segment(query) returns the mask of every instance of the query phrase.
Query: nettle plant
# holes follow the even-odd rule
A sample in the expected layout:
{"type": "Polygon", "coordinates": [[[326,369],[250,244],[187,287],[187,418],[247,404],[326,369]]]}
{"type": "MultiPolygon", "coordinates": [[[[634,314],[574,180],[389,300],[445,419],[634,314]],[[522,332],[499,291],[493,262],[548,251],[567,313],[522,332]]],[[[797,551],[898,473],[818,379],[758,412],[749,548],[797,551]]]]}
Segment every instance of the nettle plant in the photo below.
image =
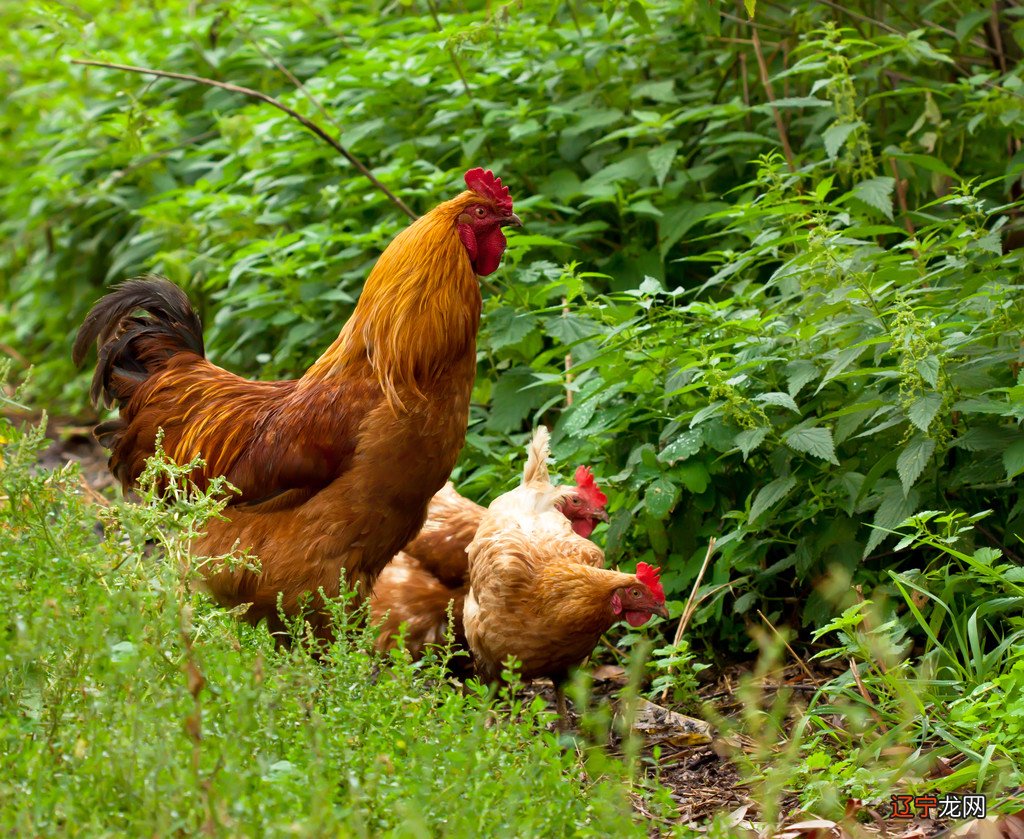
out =
{"type": "MultiPolygon", "coordinates": [[[[992,207],[979,197],[980,187],[963,183],[915,213],[916,228],[906,229],[893,224],[892,179],[877,178],[867,201],[863,184],[845,190],[825,163],[793,173],[779,156],[762,157],[753,197],[715,214],[721,241],[737,243],[706,257],[716,269],[700,287],[667,289],[651,277],[636,290],[612,295],[576,295],[561,334],[578,336],[550,354],[572,354],[572,402],[555,425],[556,459],[571,451],[605,461],[604,479],[620,493],[607,538],[610,554],[669,561],[666,576],[677,591],[694,577],[710,536],[718,537],[718,555],[706,585],[721,588],[714,609],[742,614],[756,604],[777,616],[800,612],[805,621],[821,620],[834,607],[821,594],[792,588],[793,575],[808,589],[827,572],[839,570],[858,581],[875,581],[891,552],[890,530],[920,509],[995,509],[980,535],[991,540],[1008,539],[1020,526],[1023,506],[1011,480],[1024,470],[1024,444],[1017,427],[1024,411],[1021,365],[1021,303],[1016,284],[1020,257],[1002,254],[997,232],[1006,219],[1004,207],[992,207]]],[[[535,387],[552,383],[537,374],[535,387]]]]}

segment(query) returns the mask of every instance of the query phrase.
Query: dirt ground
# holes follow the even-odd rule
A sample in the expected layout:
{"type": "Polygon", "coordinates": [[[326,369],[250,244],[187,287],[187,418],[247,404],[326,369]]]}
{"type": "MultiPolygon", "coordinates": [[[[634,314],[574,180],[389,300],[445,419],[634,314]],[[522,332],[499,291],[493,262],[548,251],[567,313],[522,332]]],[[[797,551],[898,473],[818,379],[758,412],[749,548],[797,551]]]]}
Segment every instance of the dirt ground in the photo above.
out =
{"type": "MultiPolygon", "coordinates": [[[[729,836],[771,839],[881,837],[889,839],[923,839],[927,837],[973,837],[1001,839],[1024,839],[1024,818],[1015,815],[953,826],[932,820],[910,821],[889,818],[885,807],[857,801],[848,803],[846,818],[837,822],[798,811],[796,796],[779,802],[783,827],[771,833],[759,820],[762,813],[730,756],[752,748],[753,744],[721,736],[710,724],[681,713],[660,696],[658,703],[644,704],[640,718],[647,721],[643,730],[634,729],[644,744],[642,753],[646,769],[669,789],[679,815],[668,821],[651,812],[649,798],[639,786],[631,796],[635,809],[648,820],[651,836],[669,835],[684,827],[703,832],[712,815],[728,813],[729,836]]],[[[54,443],[39,458],[43,468],[56,468],[72,460],[80,465],[84,492],[96,503],[103,503],[116,489],[106,467],[106,454],[93,440],[89,427],[73,420],[50,421],[48,435],[54,443]]],[[[735,691],[752,664],[737,663],[718,671],[705,671],[699,698],[713,705],[717,714],[726,719],[738,713],[740,704],[735,691]]],[[[824,665],[818,673],[808,673],[805,664],[793,664],[766,680],[762,687],[765,692],[787,688],[795,698],[809,695],[834,674],[824,665]]],[[[622,667],[605,664],[592,668],[594,702],[608,701],[617,708],[617,696],[627,681],[622,667]]],[[[541,681],[527,688],[528,692],[543,694],[554,708],[554,692],[550,683],[541,681]]],[[[621,739],[612,734],[611,748],[621,748],[621,739]]]]}

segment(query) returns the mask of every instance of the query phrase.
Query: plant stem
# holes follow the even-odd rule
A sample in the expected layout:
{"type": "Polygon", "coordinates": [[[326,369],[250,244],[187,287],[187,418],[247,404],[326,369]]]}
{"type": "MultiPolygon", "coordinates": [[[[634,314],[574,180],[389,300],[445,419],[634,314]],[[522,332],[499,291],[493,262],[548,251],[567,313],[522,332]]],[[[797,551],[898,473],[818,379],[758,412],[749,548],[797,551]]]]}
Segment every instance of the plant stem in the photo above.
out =
{"type": "Polygon", "coordinates": [[[385,194],[390,201],[411,219],[415,220],[417,216],[403,201],[375,177],[369,169],[321,126],[269,95],[253,89],[242,86],[198,76],[135,66],[84,59],[73,59],[72,63],[85,66],[92,66],[179,80],[219,88],[258,100],[277,108],[299,122],[308,130],[326,142],[340,154],[378,189],[385,194]]]}

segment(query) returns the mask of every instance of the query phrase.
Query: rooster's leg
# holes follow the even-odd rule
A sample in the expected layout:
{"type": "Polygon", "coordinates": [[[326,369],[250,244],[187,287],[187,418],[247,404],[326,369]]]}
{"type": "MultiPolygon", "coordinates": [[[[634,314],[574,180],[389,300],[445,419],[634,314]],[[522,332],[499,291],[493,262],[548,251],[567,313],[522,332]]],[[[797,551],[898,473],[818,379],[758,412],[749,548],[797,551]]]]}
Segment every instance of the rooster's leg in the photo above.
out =
{"type": "Polygon", "coordinates": [[[558,715],[558,719],[556,724],[558,732],[564,732],[568,730],[569,724],[564,687],[564,685],[559,680],[555,685],[556,707],[558,715]]]}

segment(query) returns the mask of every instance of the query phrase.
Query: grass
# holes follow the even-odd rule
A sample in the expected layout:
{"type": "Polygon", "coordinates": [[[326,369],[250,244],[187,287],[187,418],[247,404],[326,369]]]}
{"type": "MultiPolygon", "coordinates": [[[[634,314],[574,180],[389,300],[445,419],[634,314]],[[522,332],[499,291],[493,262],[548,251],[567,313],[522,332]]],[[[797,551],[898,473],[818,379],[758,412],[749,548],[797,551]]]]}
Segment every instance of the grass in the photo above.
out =
{"type": "MultiPolygon", "coordinates": [[[[200,570],[188,550],[189,537],[221,507],[215,493],[188,492],[182,479],[189,469],[153,459],[138,503],[99,508],[83,498],[76,466],[39,470],[37,453],[47,445],[43,426],[15,427],[0,418],[0,589],[3,595],[3,653],[0,657],[0,830],[15,835],[335,835],[638,836],[657,828],[695,836],[692,826],[677,825],[667,789],[636,779],[640,757],[658,777],[658,757],[627,741],[622,760],[589,743],[607,742],[607,708],[583,716],[581,748],[569,748],[548,730],[552,715],[542,698],[507,692],[497,697],[471,681],[464,691],[447,679],[443,659],[411,664],[400,651],[383,660],[372,651],[372,633],[343,599],[333,605],[342,633],[321,664],[300,649],[277,651],[264,631],[248,627],[191,590],[200,570]],[[655,822],[642,822],[630,805],[639,792],[655,822]]],[[[825,669],[808,659],[820,687],[804,700],[777,677],[783,662],[810,649],[778,631],[761,635],[762,655],[725,716],[706,704],[699,712],[716,722],[726,742],[741,743],[733,756],[755,806],[741,826],[719,813],[707,835],[769,835],[804,812],[841,821],[848,832],[897,792],[978,791],[989,795],[989,808],[1016,813],[1024,742],[1024,675],[1021,571],[990,548],[966,549],[976,517],[923,513],[903,523],[904,544],[935,558],[918,570],[901,572],[815,633],[825,669]]],[[[703,668],[685,642],[656,651],[653,692],[667,688],[696,710],[702,690],[694,676],[703,668]]],[[[643,655],[634,655],[631,670],[638,675],[643,655]]]]}
{"type": "Polygon", "coordinates": [[[34,469],[43,429],[16,430],[0,421],[0,584],[3,600],[3,653],[0,657],[0,746],[5,756],[0,778],[0,831],[16,835],[345,835],[360,836],[491,835],[642,836],[643,829],[630,814],[626,766],[606,757],[588,763],[546,731],[551,717],[543,701],[490,700],[484,690],[461,691],[446,682],[440,661],[414,666],[400,655],[385,663],[370,652],[372,637],[336,604],[346,629],[321,665],[300,650],[277,653],[264,632],[245,626],[188,589],[187,534],[214,506],[183,497],[170,504],[115,505],[107,517],[108,539],[96,533],[97,510],[80,495],[75,466],[45,473],[34,469]],[[160,555],[148,555],[144,537],[159,534],[160,555]]]}

